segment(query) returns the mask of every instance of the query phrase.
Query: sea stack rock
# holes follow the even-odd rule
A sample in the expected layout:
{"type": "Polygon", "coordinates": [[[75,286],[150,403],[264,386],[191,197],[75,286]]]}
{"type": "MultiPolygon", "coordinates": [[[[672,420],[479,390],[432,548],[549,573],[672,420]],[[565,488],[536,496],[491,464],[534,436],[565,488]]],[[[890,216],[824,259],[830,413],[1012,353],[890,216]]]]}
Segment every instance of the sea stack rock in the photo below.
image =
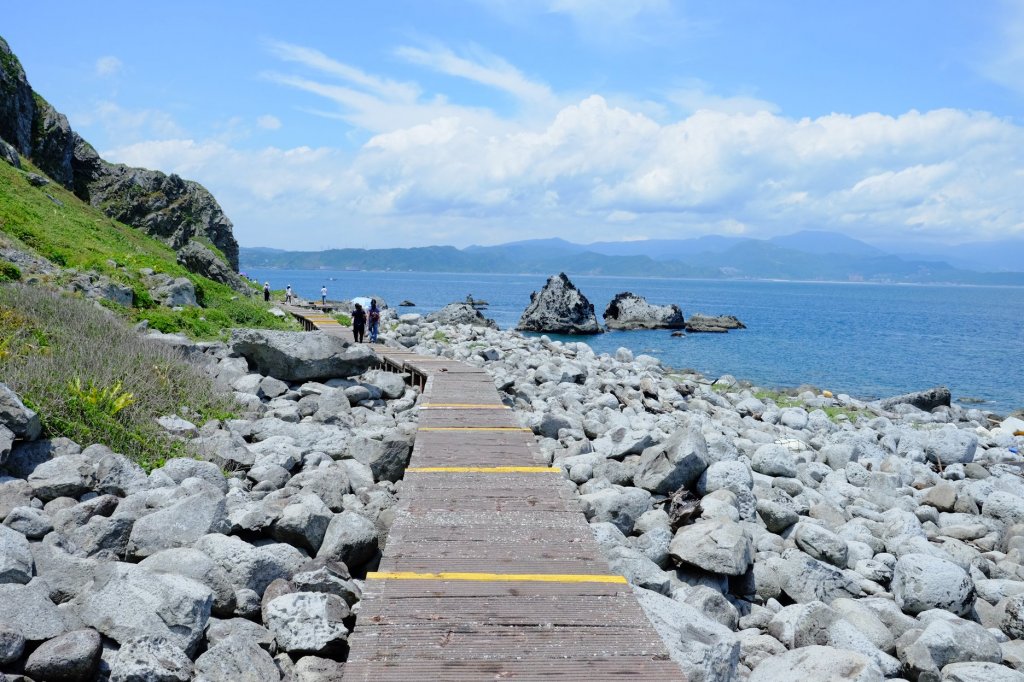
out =
{"type": "Polygon", "coordinates": [[[538,292],[531,293],[531,301],[524,312],[516,328],[520,331],[528,331],[576,335],[597,334],[603,331],[598,322],[594,311],[594,307],[580,291],[575,287],[563,272],[558,275],[550,277],[544,287],[538,292]]]}
{"type": "Polygon", "coordinates": [[[682,312],[678,306],[674,304],[661,306],[650,304],[642,297],[629,292],[624,292],[616,295],[606,308],[603,315],[606,326],[610,329],[680,329],[684,327],[684,320],[682,312]]]}
{"type": "Polygon", "coordinates": [[[685,328],[687,332],[725,333],[732,329],[744,329],[747,327],[734,316],[730,315],[712,316],[696,313],[686,321],[685,328]]]}
{"type": "Polygon", "coordinates": [[[470,303],[450,303],[440,310],[426,316],[426,321],[449,325],[465,324],[474,326],[498,329],[498,326],[494,320],[487,318],[470,303]]]}

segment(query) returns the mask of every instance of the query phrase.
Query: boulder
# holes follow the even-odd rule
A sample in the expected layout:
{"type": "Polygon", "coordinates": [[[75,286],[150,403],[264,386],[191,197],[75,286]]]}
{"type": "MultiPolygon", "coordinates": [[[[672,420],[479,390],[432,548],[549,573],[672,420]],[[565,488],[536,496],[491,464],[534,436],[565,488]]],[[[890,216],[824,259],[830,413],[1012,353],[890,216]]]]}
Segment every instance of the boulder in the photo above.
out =
{"type": "Polygon", "coordinates": [[[372,521],[361,515],[351,511],[343,511],[332,518],[323,537],[323,541],[316,555],[318,559],[327,559],[340,562],[353,567],[360,566],[372,557],[378,546],[378,532],[372,521]]]}
{"type": "Polygon", "coordinates": [[[193,663],[183,650],[169,638],[158,636],[143,636],[123,641],[111,670],[110,682],[188,682],[193,679],[193,663]]]}
{"type": "Polygon", "coordinates": [[[138,565],[153,573],[170,573],[190,578],[208,587],[213,595],[212,613],[224,616],[233,613],[235,606],[235,596],[233,587],[225,571],[203,552],[191,547],[182,547],[162,550],[144,559],[138,565]]]}
{"type": "Polygon", "coordinates": [[[949,407],[951,403],[951,392],[946,386],[938,386],[924,391],[909,393],[880,400],[875,403],[879,408],[888,411],[892,410],[898,405],[910,405],[924,411],[928,412],[937,407],[944,406],[949,407]]]}
{"type": "Polygon", "coordinates": [[[79,615],[84,623],[114,640],[122,643],[140,636],[164,637],[187,652],[195,651],[203,636],[211,611],[213,596],[210,589],[198,582],[179,575],[153,573],[137,565],[111,562],[98,567],[93,585],[77,598],[79,615]]]}
{"type": "Polygon", "coordinates": [[[558,275],[550,277],[540,292],[531,292],[531,300],[518,323],[516,329],[522,331],[577,335],[596,334],[602,332],[594,311],[594,307],[579,290],[575,287],[563,272],[558,275]]]}
{"type": "Polygon", "coordinates": [[[707,444],[699,426],[694,425],[676,432],[663,443],[646,448],[641,455],[638,467],[633,479],[635,486],[657,494],[670,494],[682,487],[688,487],[698,479],[708,466],[708,457],[707,444]]]}
{"type": "Polygon", "coordinates": [[[751,468],[756,472],[768,476],[795,477],[797,473],[796,463],[792,452],[784,445],[768,443],[758,447],[751,459],[751,468]]]}
{"type": "Polygon", "coordinates": [[[651,507],[651,495],[647,491],[634,488],[617,486],[582,495],[580,499],[584,513],[591,522],[611,522],[624,533],[630,533],[637,519],[651,507]]]}
{"type": "Polygon", "coordinates": [[[95,482],[95,465],[91,459],[83,455],[66,455],[57,459],[46,461],[38,465],[27,478],[32,487],[34,494],[42,500],[47,501],[60,497],[77,497],[91,490],[95,482]]]}
{"type": "Polygon", "coordinates": [[[0,425],[4,426],[12,432],[15,437],[29,441],[37,439],[41,432],[41,422],[37,413],[26,407],[14,391],[4,384],[0,382],[0,425]]]}
{"type": "Polygon", "coordinates": [[[682,312],[678,306],[674,304],[661,306],[650,304],[641,296],[628,292],[616,294],[603,313],[604,324],[610,329],[681,329],[684,325],[684,320],[682,312]]]}
{"type": "Polygon", "coordinates": [[[432,322],[444,325],[457,325],[461,324],[499,329],[495,321],[486,317],[469,303],[456,303],[448,304],[440,310],[429,314],[425,318],[427,322],[432,322]]]}
{"type": "Polygon", "coordinates": [[[709,618],[692,606],[678,602],[646,589],[634,587],[633,592],[645,613],[664,643],[672,660],[678,664],[689,682],[724,682],[737,679],[740,650],[740,642],[728,628],[709,618]]]}
{"type": "Polygon", "coordinates": [[[318,496],[312,493],[303,493],[292,498],[272,527],[271,534],[278,540],[301,547],[314,554],[319,550],[333,515],[331,511],[318,496]]]}
{"type": "Polygon", "coordinates": [[[70,632],[43,643],[29,656],[25,666],[25,672],[31,678],[52,682],[74,682],[93,679],[99,663],[101,650],[101,637],[94,629],[83,629],[70,632]]]}
{"type": "Polygon", "coordinates": [[[960,566],[949,561],[927,554],[912,553],[901,556],[896,563],[891,588],[897,605],[907,614],[914,615],[930,609],[942,609],[962,616],[968,613],[974,605],[975,591],[972,579],[960,566]]]}
{"type": "Polygon", "coordinates": [[[227,533],[230,529],[224,495],[210,484],[203,483],[210,487],[195,494],[186,496],[169,506],[142,517],[135,522],[129,540],[129,552],[136,557],[146,557],[166,549],[191,546],[200,538],[211,533],[227,533]]]}
{"type": "Polygon", "coordinates": [[[846,541],[823,527],[812,523],[799,523],[794,531],[793,537],[798,547],[813,558],[832,564],[841,568],[845,568],[847,564],[848,547],[846,541]]]}
{"type": "Polygon", "coordinates": [[[827,646],[814,645],[800,648],[764,659],[751,673],[748,682],[791,682],[795,680],[819,680],[831,682],[882,682],[884,678],[883,673],[872,660],[863,654],[827,646]]]}
{"type": "Polygon", "coordinates": [[[9,583],[26,584],[32,579],[34,564],[29,542],[24,535],[6,525],[0,525],[0,584],[9,583]]]}
{"type": "Polygon", "coordinates": [[[386,435],[384,439],[379,440],[358,436],[351,438],[346,449],[353,459],[369,467],[372,472],[375,481],[397,481],[402,479],[411,454],[412,444],[408,438],[399,433],[386,435]]]}
{"type": "Polygon", "coordinates": [[[293,332],[252,329],[234,329],[230,341],[233,351],[246,358],[261,374],[274,377],[283,381],[316,381],[355,376],[364,372],[378,363],[378,357],[366,344],[348,345],[339,338],[322,332],[293,332]]]}
{"type": "Polygon", "coordinates": [[[919,675],[926,673],[936,677],[945,666],[951,663],[974,661],[1001,662],[1002,652],[998,639],[979,624],[957,618],[935,617],[909,646],[901,647],[900,657],[906,667],[919,675]]]}
{"type": "Polygon", "coordinates": [[[714,316],[710,316],[699,313],[694,313],[686,322],[684,328],[686,332],[720,333],[725,333],[732,329],[744,329],[747,327],[734,316],[728,315],[714,316]]]}
{"type": "Polygon", "coordinates": [[[183,277],[179,277],[159,286],[153,288],[150,292],[153,299],[168,307],[182,306],[180,307],[190,306],[194,307],[198,305],[196,298],[195,288],[191,281],[183,277]]]}
{"type": "Polygon", "coordinates": [[[7,626],[0,626],[0,667],[12,663],[22,657],[25,648],[26,640],[20,631],[7,626]]]}
{"type": "Polygon", "coordinates": [[[9,583],[0,585],[0,602],[3,606],[0,610],[0,628],[12,629],[21,633],[25,640],[32,642],[50,639],[59,636],[67,631],[61,612],[45,592],[45,587],[37,582],[27,585],[9,583]]]}
{"type": "Polygon", "coordinates": [[[679,529],[670,544],[669,553],[679,561],[713,573],[735,576],[744,575],[753,559],[753,546],[750,539],[739,524],[725,519],[706,522],[699,522],[679,529]]]}
{"type": "Polygon", "coordinates": [[[1024,673],[1006,667],[997,663],[985,662],[965,662],[950,664],[942,669],[941,682],[1024,682],[1024,673]]]}
{"type": "Polygon", "coordinates": [[[274,636],[279,647],[288,653],[297,654],[305,653],[318,654],[337,652],[347,639],[348,630],[342,621],[351,613],[345,601],[335,595],[320,593],[297,592],[280,596],[269,602],[266,611],[266,624],[274,636]]]}
{"type": "Polygon", "coordinates": [[[235,634],[224,639],[212,646],[195,660],[195,669],[196,679],[205,682],[262,682],[279,679],[279,673],[272,657],[253,639],[242,634],[235,634]]]}
{"type": "Polygon", "coordinates": [[[828,603],[837,598],[862,596],[857,579],[835,567],[815,559],[798,550],[787,550],[783,555],[783,561],[777,564],[781,589],[794,601],[798,603],[817,601],[828,603]]]}

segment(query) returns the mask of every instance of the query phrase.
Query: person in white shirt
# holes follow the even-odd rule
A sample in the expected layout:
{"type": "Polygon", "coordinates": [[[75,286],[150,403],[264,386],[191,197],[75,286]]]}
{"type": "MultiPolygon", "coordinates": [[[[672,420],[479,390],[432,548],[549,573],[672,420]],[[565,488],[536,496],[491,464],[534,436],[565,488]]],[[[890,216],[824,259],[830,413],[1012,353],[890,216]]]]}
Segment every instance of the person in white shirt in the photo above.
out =
{"type": "Polygon", "coordinates": [[[292,289],[290,285],[290,284],[286,286],[285,295],[286,293],[286,303],[291,305],[292,301],[292,289]]]}
{"type": "Polygon", "coordinates": [[[327,289],[325,285],[320,290],[322,302],[322,306],[326,306],[327,289]]]}

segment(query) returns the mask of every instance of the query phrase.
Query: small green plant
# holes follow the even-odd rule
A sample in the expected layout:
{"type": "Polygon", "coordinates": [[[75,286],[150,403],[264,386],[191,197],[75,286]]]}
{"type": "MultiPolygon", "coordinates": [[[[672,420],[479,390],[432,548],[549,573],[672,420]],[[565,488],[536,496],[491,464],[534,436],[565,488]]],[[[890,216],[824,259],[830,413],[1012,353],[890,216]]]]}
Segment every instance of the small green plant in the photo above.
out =
{"type": "Polygon", "coordinates": [[[436,330],[432,337],[432,340],[442,343],[449,343],[450,341],[449,337],[442,330],[436,330]]]}
{"type": "Polygon", "coordinates": [[[348,315],[343,313],[339,313],[334,315],[334,319],[340,324],[344,326],[351,326],[352,322],[352,318],[348,315]]]}
{"type": "Polygon", "coordinates": [[[20,281],[22,276],[20,269],[12,263],[6,262],[0,262],[0,282],[13,281],[20,281]]]}
{"type": "Polygon", "coordinates": [[[124,390],[121,381],[105,388],[96,385],[90,378],[84,385],[80,377],[76,377],[67,385],[71,401],[88,410],[96,410],[108,416],[113,417],[123,410],[136,402],[133,393],[124,390]]]}
{"type": "Polygon", "coordinates": [[[758,391],[754,393],[754,397],[760,400],[772,400],[779,408],[792,407],[799,407],[803,406],[803,402],[797,398],[778,391],[758,391]]]}

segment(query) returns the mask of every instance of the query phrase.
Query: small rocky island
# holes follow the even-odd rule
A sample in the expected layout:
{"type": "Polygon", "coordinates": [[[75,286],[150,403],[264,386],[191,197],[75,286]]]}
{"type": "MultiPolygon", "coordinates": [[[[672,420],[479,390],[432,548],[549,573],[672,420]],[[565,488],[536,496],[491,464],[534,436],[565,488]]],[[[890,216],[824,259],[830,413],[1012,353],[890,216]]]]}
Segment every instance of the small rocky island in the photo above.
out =
{"type": "Polygon", "coordinates": [[[575,286],[563,272],[549,278],[540,292],[532,292],[530,303],[519,320],[515,330],[573,335],[589,335],[602,333],[603,329],[597,321],[593,305],[575,286]]]}
{"type": "Polygon", "coordinates": [[[603,318],[608,329],[628,330],[635,329],[680,329],[684,327],[684,320],[682,312],[678,305],[673,304],[661,306],[648,303],[644,297],[628,292],[623,292],[616,295],[604,311],[603,318]]]}
{"type": "Polygon", "coordinates": [[[686,332],[699,333],[726,333],[731,329],[745,329],[746,325],[732,315],[709,316],[701,313],[696,313],[687,320],[685,326],[686,332]]]}

